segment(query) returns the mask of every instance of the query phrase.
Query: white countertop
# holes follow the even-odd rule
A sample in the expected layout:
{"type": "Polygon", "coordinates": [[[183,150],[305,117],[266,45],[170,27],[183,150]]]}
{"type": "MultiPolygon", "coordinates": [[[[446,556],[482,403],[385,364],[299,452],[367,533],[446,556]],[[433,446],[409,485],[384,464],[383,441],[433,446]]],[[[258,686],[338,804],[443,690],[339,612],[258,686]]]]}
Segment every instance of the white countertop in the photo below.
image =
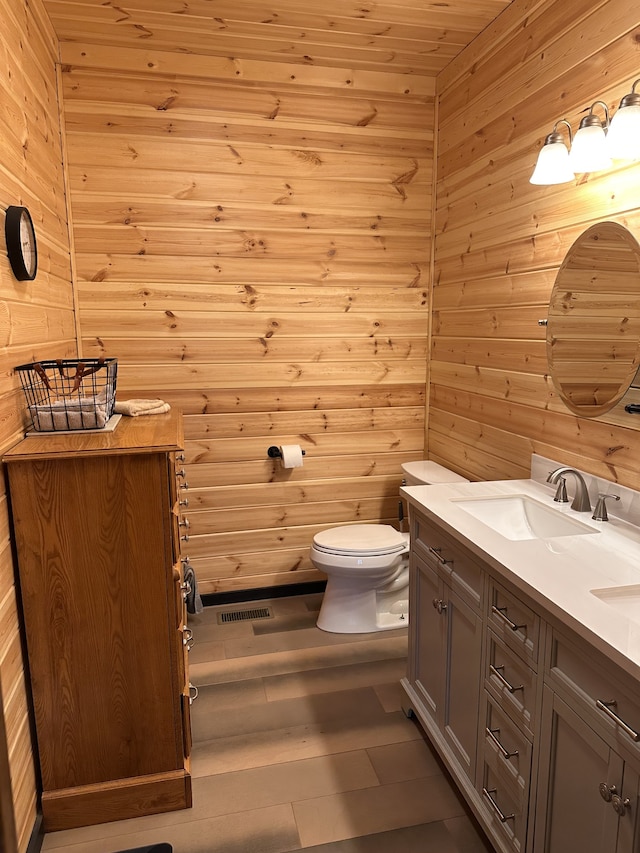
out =
{"type": "Polygon", "coordinates": [[[640,584],[640,527],[613,516],[614,506],[608,502],[609,522],[592,521],[591,513],[577,512],[553,501],[555,487],[530,479],[403,487],[401,491],[413,507],[435,521],[548,613],[568,626],[640,681],[640,607],[636,621],[623,615],[608,604],[591,594],[591,589],[640,584]],[[511,495],[516,494],[528,496],[559,512],[566,514],[597,531],[593,534],[561,536],[548,539],[509,540],[475,518],[456,503],[459,499],[511,495]]]}

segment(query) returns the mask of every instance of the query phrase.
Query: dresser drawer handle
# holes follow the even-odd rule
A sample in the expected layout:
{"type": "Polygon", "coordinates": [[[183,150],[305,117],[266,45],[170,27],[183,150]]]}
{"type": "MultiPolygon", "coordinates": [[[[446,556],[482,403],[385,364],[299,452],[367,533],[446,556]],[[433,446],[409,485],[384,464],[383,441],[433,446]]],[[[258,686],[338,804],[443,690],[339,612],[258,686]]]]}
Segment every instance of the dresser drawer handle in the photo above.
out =
{"type": "Polygon", "coordinates": [[[190,527],[190,523],[188,519],[186,517],[179,521],[179,526],[184,527],[188,529],[190,527]]]}
{"type": "Polygon", "coordinates": [[[453,565],[453,560],[444,558],[441,553],[442,548],[435,548],[428,545],[428,550],[431,555],[442,565],[453,565]]]}
{"type": "Polygon", "coordinates": [[[612,711],[610,706],[617,707],[617,700],[612,700],[606,701],[598,699],[595,704],[598,709],[602,711],[631,737],[634,742],[640,741],[640,734],[632,728],[613,711],[612,711]]]}
{"type": "Polygon", "coordinates": [[[190,683],[188,688],[189,692],[189,704],[191,705],[198,697],[198,688],[190,683]]]}
{"type": "Polygon", "coordinates": [[[510,683],[504,676],[500,670],[504,670],[504,665],[498,666],[497,667],[490,663],[490,670],[510,693],[524,689],[524,685],[515,686],[510,683]]]}
{"type": "Polygon", "coordinates": [[[447,604],[441,599],[434,598],[432,601],[433,608],[441,615],[447,611],[447,604]]]}
{"type": "Polygon", "coordinates": [[[503,746],[496,735],[500,733],[500,729],[491,730],[488,726],[485,731],[490,740],[492,741],[503,757],[506,760],[519,755],[518,749],[510,752],[503,746]]]}
{"type": "Polygon", "coordinates": [[[489,802],[501,822],[504,823],[509,820],[515,820],[515,814],[505,815],[500,808],[495,800],[493,794],[494,796],[497,792],[495,788],[490,791],[483,787],[482,792],[489,802]]]}
{"type": "Polygon", "coordinates": [[[181,452],[176,455],[176,461],[180,462],[184,462],[186,461],[186,457],[184,452],[181,452]]]}
{"type": "Polygon", "coordinates": [[[189,488],[189,483],[186,481],[183,482],[179,484],[179,488],[183,490],[188,490],[189,488]]]}
{"type": "Polygon", "coordinates": [[[492,612],[502,620],[514,632],[518,630],[526,628],[526,623],[519,625],[510,620],[506,613],[507,609],[506,607],[499,608],[495,605],[492,605],[492,612]]]}

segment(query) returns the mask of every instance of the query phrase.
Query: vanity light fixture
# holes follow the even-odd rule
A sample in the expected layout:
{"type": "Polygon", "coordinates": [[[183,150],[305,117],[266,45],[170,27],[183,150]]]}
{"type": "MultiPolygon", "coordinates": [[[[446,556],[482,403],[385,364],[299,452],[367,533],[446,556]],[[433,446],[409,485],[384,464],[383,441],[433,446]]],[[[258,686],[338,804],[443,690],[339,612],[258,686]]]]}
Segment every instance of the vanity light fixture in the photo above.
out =
{"type": "Polygon", "coordinates": [[[633,83],[631,92],[625,95],[622,99],[617,110],[612,119],[607,139],[609,154],[615,160],[640,160],[640,94],[635,91],[636,87],[640,82],[640,78],[633,83]]]}
{"type": "Polygon", "coordinates": [[[569,161],[569,149],[566,145],[564,135],[557,130],[558,125],[565,124],[569,135],[569,146],[572,142],[572,133],[570,123],[565,119],[560,119],[555,124],[552,132],[546,136],[543,146],[539,153],[535,169],[530,179],[530,183],[540,185],[548,185],[565,183],[574,180],[575,175],[569,161]]]}
{"type": "Polygon", "coordinates": [[[579,128],[574,137],[569,154],[570,167],[575,174],[601,171],[612,167],[612,159],[608,150],[607,133],[609,126],[609,112],[606,103],[602,101],[597,101],[592,104],[587,115],[580,121],[579,128]],[[605,115],[604,123],[594,112],[594,108],[598,105],[603,107],[605,115]]]}
{"type": "Polygon", "coordinates": [[[570,182],[577,174],[602,171],[611,167],[614,160],[631,161],[640,161],[640,92],[635,91],[640,82],[640,77],[634,81],[630,92],[623,97],[611,120],[605,101],[597,100],[592,104],[587,115],[580,122],[578,130],[573,138],[570,123],[564,118],[554,124],[553,132],[547,135],[538,156],[536,166],[530,180],[531,184],[550,185],[570,182]],[[567,146],[562,135],[557,129],[560,124],[566,125],[569,135],[569,146],[567,146]],[[604,121],[594,113],[594,108],[599,105],[604,109],[605,115],[604,121]]]}

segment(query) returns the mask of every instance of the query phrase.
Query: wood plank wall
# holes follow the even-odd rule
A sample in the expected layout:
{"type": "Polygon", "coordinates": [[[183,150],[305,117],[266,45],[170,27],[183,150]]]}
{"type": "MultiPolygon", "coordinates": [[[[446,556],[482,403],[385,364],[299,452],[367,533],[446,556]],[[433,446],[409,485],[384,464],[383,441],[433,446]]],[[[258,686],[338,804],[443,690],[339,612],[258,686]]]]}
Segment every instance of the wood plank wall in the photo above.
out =
{"type": "MultiPolygon", "coordinates": [[[[30,209],[37,233],[40,267],[35,282],[17,282],[13,276],[4,249],[0,253],[0,454],[22,437],[26,422],[24,401],[18,378],[11,373],[14,366],[45,357],[72,357],[77,354],[59,115],[57,96],[57,40],[40,0],[0,0],[0,198],[2,239],[4,244],[4,212],[9,205],[25,205],[30,209]]],[[[5,481],[2,476],[0,492],[0,692],[3,716],[0,744],[0,810],[4,851],[26,850],[36,815],[36,787],[18,615],[5,481]]]]}
{"type": "Polygon", "coordinates": [[[258,588],[321,579],[309,561],[309,545],[316,531],[343,523],[396,521],[401,461],[423,458],[434,115],[434,79],[371,71],[361,81],[346,69],[311,68],[280,62],[239,62],[134,48],[62,42],[64,109],[83,354],[119,357],[118,397],[161,397],[185,412],[190,552],[202,593],[258,588]],[[267,457],[268,446],[292,443],[306,449],[304,467],[286,471],[267,457]]]}
{"type": "Polygon", "coordinates": [[[566,117],[576,132],[583,111],[599,98],[613,108],[640,75],[637,46],[640,36],[638,7],[623,0],[587,0],[577,5],[547,0],[514,0],[510,7],[438,76],[439,124],[437,171],[436,237],[428,455],[474,479],[526,477],[532,452],[540,453],[634,488],[640,488],[640,417],[624,413],[592,420],[571,415],[557,396],[547,372],[544,329],[536,321],[544,317],[557,270],[571,243],[594,222],[608,219],[623,223],[640,240],[639,163],[603,173],[578,176],[575,182],[553,187],[533,186],[528,182],[544,137],[559,118],[566,117]]]}

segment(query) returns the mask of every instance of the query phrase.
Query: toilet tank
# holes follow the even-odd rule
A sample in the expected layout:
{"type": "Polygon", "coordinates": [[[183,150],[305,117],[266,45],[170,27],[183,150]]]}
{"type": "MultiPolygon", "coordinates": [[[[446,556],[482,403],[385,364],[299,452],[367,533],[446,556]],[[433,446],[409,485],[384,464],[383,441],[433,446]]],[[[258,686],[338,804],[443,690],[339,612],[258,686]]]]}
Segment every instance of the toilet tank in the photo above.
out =
{"type": "Polygon", "coordinates": [[[421,485],[431,485],[461,482],[469,482],[467,479],[432,461],[422,460],[402,464],[402,469],[404,481],[406,486],[421,485]]]}

